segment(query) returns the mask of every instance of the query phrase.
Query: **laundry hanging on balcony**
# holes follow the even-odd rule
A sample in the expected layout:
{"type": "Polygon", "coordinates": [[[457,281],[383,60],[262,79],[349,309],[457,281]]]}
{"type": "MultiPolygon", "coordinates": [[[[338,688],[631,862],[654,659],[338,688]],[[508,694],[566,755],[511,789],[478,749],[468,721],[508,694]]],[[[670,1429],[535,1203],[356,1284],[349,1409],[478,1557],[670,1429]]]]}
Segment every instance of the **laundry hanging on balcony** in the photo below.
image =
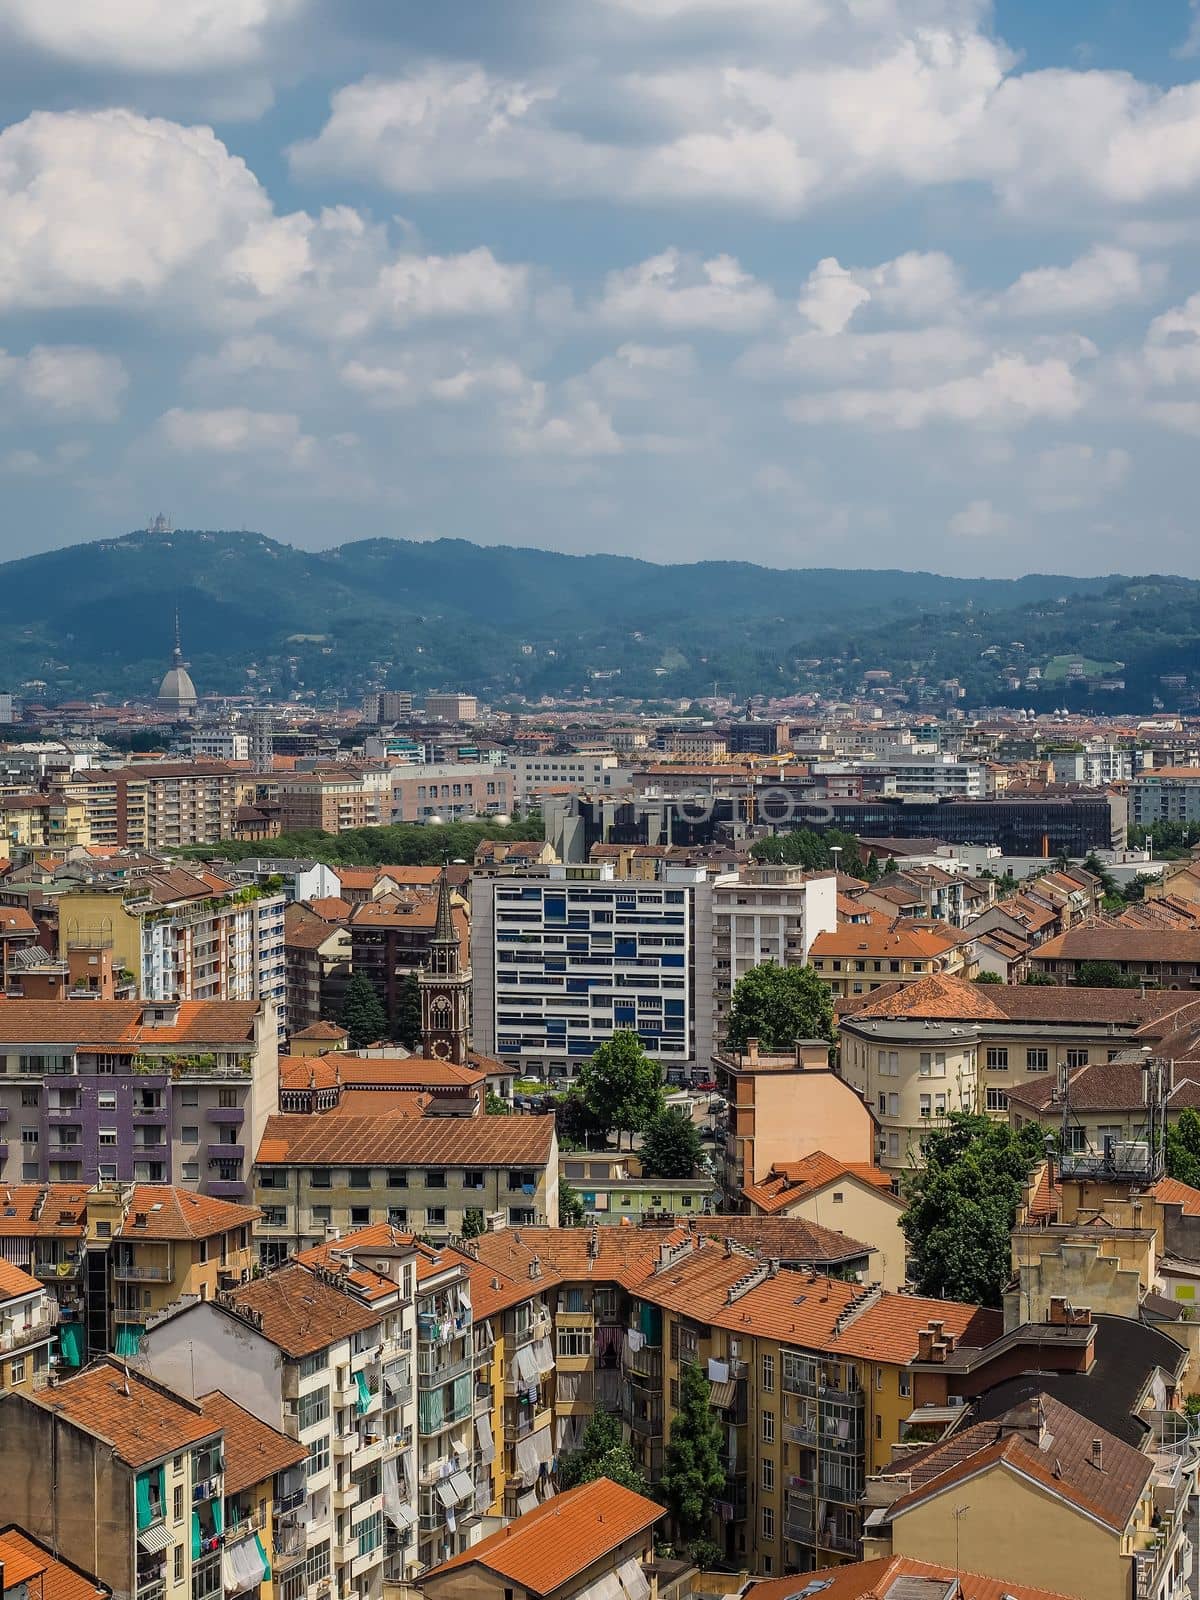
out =
{"type": "Polygon", "coordinates": [[[59,1326],[59,1357],[63,1365],[74,1368],[82,1366],[83,1346],[83,1330],[81,1324],[72,1322],[62,1322],[59,1326]]]}

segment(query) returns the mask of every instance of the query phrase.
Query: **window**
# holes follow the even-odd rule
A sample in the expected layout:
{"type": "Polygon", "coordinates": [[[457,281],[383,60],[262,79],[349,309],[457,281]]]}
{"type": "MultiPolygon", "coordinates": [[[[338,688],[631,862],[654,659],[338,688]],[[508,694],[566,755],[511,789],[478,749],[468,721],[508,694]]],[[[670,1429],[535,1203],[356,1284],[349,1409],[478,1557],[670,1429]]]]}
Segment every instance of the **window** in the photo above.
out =
{"type": "Polygon", "coordinates": [[[369,1189],[371,1185],[371,1173],[369,1168],[352,1168],[349,1172],[349,1180],[348,1187],[355,1189],[369,1189]]]}
{"type": "Polygon", "coordinates": [[[388,1207],[388,1222],[390,1226],[403,1229],[407,1227],[407,1208],[401,1207],[388,1207]]]}
{"type": "Polygon", "coordinates": [[[199,1162],[184,1162],[182,1165],[182,1176],[185,1181],[198,1181],[199,1175],[199,1162]]]}
{"type": "Polygon", "coordinates": [[[330,1576],[331,1571],[329,1539],[308,1550],[305,1566],[306,1585],[311,1586],[330,1576]]]}
{"type": "Polygon", "coordinates": [[[98,1132],[98,1142],[100,1146],[115,1146],[117,1143],[117,1130],[114,1128],[101,1127],[98,1132]]]}
{"type": "Polygon", "coordinates": [[[988,1088],[986,1092],[986,1109],[990,1112],[1006,1112],[1008,1108],[1008,1095],[1002,1090],[988,1088]]]}
{"type": "Polygon", "coordinates": [[[775,1486],[775,1462],[773,1457],[763,1456],[761,1464],[761,1484],[764,1491],[773,1491],[775,1486]]]}
{"type": "Polygon", "coordinates": [[[558,1356],[570,1358],[589,1357],[592,1352],[592,1333],[590,1329],[580,1328],[560,1327],[557,1332],[558,1346],[558,1356]]]}
{"type": "Polygon", "coordinates": [[[329,1417],[330,1408],[330,1390],[327,1386],[300,1397],[297,1404],[297,1414],[299,1430],[304,1431],[329,1417]]]}
{"type": "Polygon", "coordinates": [[[444,1169],[435,1171],[427,1171],[425,1175],[425,1187],[429,1189],[444,1189],[446,1185],[446,1175],[444,1169]]]}
{"type": "Polygon", "coordinates": [[[770,1410],[762,1410],[761,1415],[761,1435],[763,1443],[773,1443],[775,1439],[775,1413],[770,1410]]]}
{"type": "Polygon", "coordinates": [[[311,1378],[318,1375],[324,1368],[327,1362],[327,1350],[323,1349],[303,1357],[299,1364],[299,1376],[301,1380],[311,1378]]]}
{"type": "Polygon", "coordinates": [[[428,1207],[426,1211],[426,1220],[427,1226],[445,1226],[446,1220],[446,1216],[445,1207],[428,1207]]]}
{"type": "Polygon", "coordinates": [[[115,1163],[100,1163],[98,1166],[98,1178],[100,1182],[112,1181],[116,1181],[117,1173],[117,1167],[115,1163]]]}
{"type": "MultiPolygon", "coordinates": [[[[21,1091],[21,1106],[31,1108],[38,1107],[40,1099],[40,1091],[36,1088],[23,1088],[21,1091]]],[[[63,1106],[62,1109],[76,1109],[63,1106]]]]}
{"type": "Polygon", "coordinates": [[[181,1138],[182,1142],[190,1144],[195,1144],[199,1142],[199,1129],[197,1125],[184,1125],[181,1130],[181,1138]]]}
{"type": "Polygon", "coordinates": [[[1028,1071],[1048,1071],[1048,1049],[1040,1048],[1028,1048],[1026,1052],[1026,1067],[1028,1071]]]}
{"type": "Polygon", "coordinates": [[[328,1205],[316,1205],[311,1208],[312,1221],[314,1225],[326,1226],[332,1222],[332,1208],[328,1205]]]}
{"type": "Polygon", "coordinates": [[[98,1110],[115,1110],[117,1102],[116,1092],[112,1091],[101,1091],[97,1097],[98,1110]]]}
{"type": "Polygon", "coordinates": [[[23,1382],[25,1377],[25,1360],[22,1358],[11,1361],[10,1371],[11,1377],[11,1382],[14,1386],[23,1382]]]}
{"type": "Polygon", "coordinates": [[[361,1227],[369,1225],[370,1219],[370,1206],[351,1206],[350,1211],[350,1218],[352,1227],[361,1227]]]}
{"type": "Polygon", "coordinates": [[[898,1133],[889,1133],[887,1137],[887,1154],[890,1159],[898,1159],[900,1154],[900,1139],[898,1133]]]}
{"type": "Polygon", "coordinates": [[[882,1050],[878,1050],[878,1070],[880,1075],[899,1076],[899,1051],[882,1050]]]}
{"type": "Polygon", "coordinates": [[[922,1093],[919,1097],[919,1113],[922,1118],[929,1118],[932,1113],[932,1108],[931,1095],[928,1093],[922,1093]]]}
{"type": "Polygon", "coordinates": [[[1007,1071],[1009,1064],[1009,1055],[1008,1048],[1003,1046],[988,1046],[986,1052],[986,1066],[988,1071],[1007,1071]]]}
{"type": "Polygon", "coordinates": [[[176,1544],[173,1553],[173,1581],[177,1584],[183,1583],[184,1549],[183,1544],[176,1544]]]}
{"type": "MultiPolygon", "coordinates": [[[[195,1087],[184,1087],[182,1091],[181,1105],[185,1107],[198,1107],[199,1103],[199,1090],[195,1087]]],[[[115,1106],[115,1095],[112,1102],[115,1106]]]]}
{"type": "Polygon", "coordinates": [[[22,1143],[26,1146],[37,1146],[39,1138],[39,1131],[36,1127],[32,1128],[27,1127],[22,1129],[22,1143]]]}
{"type": "Polygon", "coordinates": [[[331,1184],[331,1175],[328,1168],[315,1168],[310,1171],[310,1186],[316,1188],[329,1188],[331,1184]]]}
{"type": "Polygon", "coordinates": [[[946,1073],[946,1051],[921,1051],[919,1059],[919,1075],[925,1077],[944,1077],[946,1073]]]}
{"type": "Polygon", "coordinates": [[[1089,1052],[1087,1048],[1067,1049],[1066,1056],[1066,1064],[1068,1068],[1086,1066],[1089,1062],[1089,1052]]]}
{"type": "Polygon", "coordinates": [[[484,1175],[482,1170],[474,1169],[465,1169],[462,1176],[463,1187],[468,1189],[482,1191],[484,1187],[484,1175]]]}
{"type": "Polygon", "coordinates": [[[391,1189],[402,1189],[407,1187],[407,1169],[389,1169],[387,1176],[387,1186],[391,1189]]]}
{"type": "Polygon", "coordinates": [[[762,1537],[766,1541],[773,1541],[775,1536],[775,1515],[774,1508],[769,1505],[763,1505],[761,1512],[762,1537]]]}
{"type": "Polygon", "coordinates": [[[911,1375],[905,1371],[900,1371],[898,1379],[898,1393],[901,1398],[909,1398],[911,1395],[911,1375]]]}
{"type": "Polygon", "coordinates": [[[762,1358],[762,1367],[761,1387],[764,1393],[774,1392],[775,1384],[775,1359],[773,1355],[764,1354],[762,1358]]]}
{"type": "Polygon", "coordinates": [[[184,1493],[182,1485],[176,1485],[173,1490],[173,1521],[177,1524],[183,1520],[184,1508],[184,1493]]]}
{"type": "Polygon", "coordinates": [[[218,1092],[218,1103],[221,1108],[233,1109],[238,1107],[240,1099],[240,1091],[235,1088],[221,1088],[218,1092]]]}

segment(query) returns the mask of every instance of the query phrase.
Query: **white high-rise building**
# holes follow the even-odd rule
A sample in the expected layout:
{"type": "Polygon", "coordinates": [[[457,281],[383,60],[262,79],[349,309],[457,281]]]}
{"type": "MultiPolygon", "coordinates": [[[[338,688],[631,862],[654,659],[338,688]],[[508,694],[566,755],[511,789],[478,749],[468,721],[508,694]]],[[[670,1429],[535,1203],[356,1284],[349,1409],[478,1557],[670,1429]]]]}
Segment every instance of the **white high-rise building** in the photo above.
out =
{"type": "Polygon", "coordinates": [[[752,864],[737,875],[718,879],[713,891],[713,983],[717,1039],[721,1039],[734,985],[754,966],[768,962],[787,967],[807,965],[811,943],[822,932],[835,931],[837,924],[837,882],[835,873],[816,875],[797,865],[752,864]]]}

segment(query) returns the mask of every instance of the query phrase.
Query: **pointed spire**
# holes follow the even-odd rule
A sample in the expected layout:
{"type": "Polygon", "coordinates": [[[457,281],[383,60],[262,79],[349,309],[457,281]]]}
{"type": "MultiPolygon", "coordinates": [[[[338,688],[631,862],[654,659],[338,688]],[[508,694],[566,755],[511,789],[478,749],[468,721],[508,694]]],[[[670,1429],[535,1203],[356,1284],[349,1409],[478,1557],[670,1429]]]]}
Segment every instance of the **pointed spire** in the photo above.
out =
{"type": "Polygon", "coordinates": [[[178,667],[183,665],[183,656],[181,644],[181,638],[180,623],[178,607],[176,607],[174,614],[174,637],[173,664],[178,667]]]}
{"type": "Polygon", "coordinates": [[[433,944],[452,944],[457,947],[459,940],[453,924],[451,897],[448,875],[448,863],[444,862],[439,880],[437,913],[432,940],[433,944]]]}

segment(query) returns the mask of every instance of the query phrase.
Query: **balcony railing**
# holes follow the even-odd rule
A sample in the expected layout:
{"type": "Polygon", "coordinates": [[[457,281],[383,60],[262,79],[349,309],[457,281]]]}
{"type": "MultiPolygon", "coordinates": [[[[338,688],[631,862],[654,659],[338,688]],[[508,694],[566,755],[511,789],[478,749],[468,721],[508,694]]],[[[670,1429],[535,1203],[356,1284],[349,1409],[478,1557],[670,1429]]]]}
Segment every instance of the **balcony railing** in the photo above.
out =
{"type": "Polygon", "coordinates": [[[44,1342],[51,1338],[58,1323],[58,1307],[52,1300],[44,1309],[37,1322],[29,1325],[10,1328],[0,1327],[0,1353],[11,1353],[31,1345],[44,1342]]]}
{"type": "Polygon", "coordinates": [[[120,1280],[164,1282],[172,1281],[173,1273],[170,1265],[143,1264],[114,1262],[113,1271],[114,1278],[120,1280]]]}

